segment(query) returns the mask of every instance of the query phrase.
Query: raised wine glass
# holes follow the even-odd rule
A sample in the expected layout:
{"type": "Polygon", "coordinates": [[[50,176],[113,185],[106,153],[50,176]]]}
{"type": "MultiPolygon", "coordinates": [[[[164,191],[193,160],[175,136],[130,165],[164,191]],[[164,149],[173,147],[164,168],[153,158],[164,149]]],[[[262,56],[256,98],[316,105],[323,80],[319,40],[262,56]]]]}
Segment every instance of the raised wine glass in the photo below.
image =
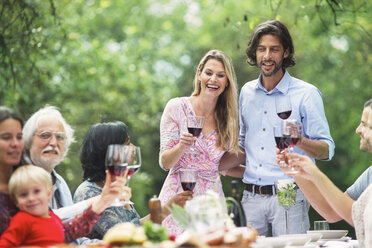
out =
{"type": "MultiPolygon", "coordinates": [[[[285,141],[284,137],[283,136],[283,130],[281,125],[277,126],[274,126],[273,132],[274,130],[274,136],[277,147],[280,151],[281,155],[282,154],[284,153],[284,149],[288,147],[288,145],[285,141]]],[[[279,162],[279,166],[282,167],[286,167],[288,166],[283,159],[279,162]]]]}
{"type": "MultiPolygon", "coordinates": [[[[203,116],[187,116],[187,124],[188,132],[192,134],[194,137],[198,138],[202,130],[204,125],[205,117],[203,116]]],[[[193,153],[194,154],[198,153],[195,147],[195,143],[194,141],[190,148],[189,153],[193,153]]]]}
{"type": "MultiPolygon", "coordinates": [[[[124,152],[123,145],[117,144],[112,144],[110,145],[109,145],[106,152],[105,163],[106,168],[110,173],[111,175],[115,177],[124,175],[128,167],[128,164],[126,160],[124,152]]],[[[127,204],[134,204],[130,201],[120,201],[119,197],[115,199],[111,204],[111,206],[123,206],[127,204]]]]}
{"type": "Polygon", "coordinates": [[[181,185],[184,191],[188,190],[193,191],[195,187],[197,181],[197,177],[198,175],[197,170],[191,169],[181,169],[179,172],[180,182],[181,180],[181,185]]]}
{"type": "Polygon", "coordinates": [[[124,145],[123,148],[124,152],[125,160],[127,163],[128,169],[127,180],[127,184],[129,187],[129,182],[132,176],[137,173],[140,169],[141,165],[141,156],[140,147],[131,145],[124,145]]]}
{"type": "MultiPolygon", "coordinates": [[[[292,153],[294,149],[294,147],[297,143],[298,142],[300,137],[299,124],[297,120],[291,119],[287,119],[289,120],[283,120],[282,123],[283,137],[284,141],[288,146],[288,151],[292,153]]],[[[286,172],[288,173],[286,174],[296,174],[300,171],[297,171],[294,167],[290,167],[290,170],[286,172]]]]}
{"type": "Polygon", "coordinates": [[[278,201],[279,205],[283,207],[285,211],[286,232],[286,234],[289,234],[289,210],[296,202],[296,197],[297,193],[295,188],[295,184],[292,182],[288,182],[288,180],[278,180],[278,183],[276,184],[278,201]]]}
{"type": "Polygon", "coordinates": [[[291,101],[289,95],[285,95],[281,94],[280,95],[276,95],[275,100],[276,108],[276,112],[279,117],[284,120],[288,119],[292,112],[291,101]]]}

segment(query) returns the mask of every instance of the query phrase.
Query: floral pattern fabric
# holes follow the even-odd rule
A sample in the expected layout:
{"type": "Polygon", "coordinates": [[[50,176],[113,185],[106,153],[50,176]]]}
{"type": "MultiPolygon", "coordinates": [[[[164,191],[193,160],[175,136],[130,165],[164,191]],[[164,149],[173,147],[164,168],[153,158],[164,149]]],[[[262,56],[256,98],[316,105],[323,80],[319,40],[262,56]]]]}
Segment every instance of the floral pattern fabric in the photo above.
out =
{"type": "Polygon", "coordinates": [[[68,243],[72,242],[78,238],[83,237],[85,237],[92,229],[95,223],[100,219],[101,215],[94,212],[91,207],[86,208],[82,214],[78,215],[69,221],[63,222],[63,226],[65,234],[65,242],[68,243]]]}
{"type": "MultiPolygon", "coordinates": [[[[193,191],[194,197],[203,194],[208,190],[216,191],[220,197],[224,197],[222,186],[219,176],[218,168],[220,160],[225,151],[216,145],[217,139],[215,129],[211,133],[207,134],[202,132],[194,144],[198,154],[185,153],[180,159],[174,167],[170,170],[161,190],[159,197],[163,206],[176,194],[183,191],[178,174],[179,169],[196,169],[198,172],[198,177],[196,185],[193,191]]],[[[161,119],[160,130],[160,136],[161,140],[160,149],[160,156],[165,150],[169,150],[179,143],[180,137],[183,132],[188,132],[187,127],[187,116],[196,116],[188,97],[170,99],[165,108],[161,119]]],[[[167,228],[168,234],[178,235],[182,233],[183,229],[176,222],[171,214],[161,223],[167,228]]]]}
{"type": "Polygon", "coordinates": [[[5,194],[0,192],[0,237],[7,227],[8,227],[11,217],[15,215],[18,211],[17,207],[14,205],[8,194],[5,194]]]}
{"type": "MultiPolygon", "coordinates": [[[[94,226],[92,230],[87,236],[88,238],[93,239],[102,239],[105,233],[113,226],[119,223],[127,222],[131,222],[135,224],[135,225],[139,225],[140,216],[134,208],[130,210],[126,209],[122,207],[111,207],[106,209],[103,213],[101,218],[97,222],[94,226]]],[[[76,189],[74,196],[74,203],[85,200],[98,195],[102,193],[102,188],[94,182],[90,182],[86,180],[76,189]]]]}

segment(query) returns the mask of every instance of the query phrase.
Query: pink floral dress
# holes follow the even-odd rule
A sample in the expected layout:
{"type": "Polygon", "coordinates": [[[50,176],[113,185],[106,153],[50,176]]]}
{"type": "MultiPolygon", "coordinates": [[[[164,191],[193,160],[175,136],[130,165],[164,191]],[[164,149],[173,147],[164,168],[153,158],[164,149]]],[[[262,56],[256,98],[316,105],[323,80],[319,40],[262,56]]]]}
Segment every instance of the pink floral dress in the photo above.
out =
{"type": "MultiPolygon", "coordinates": [[[[194,197],[203,194],[208,190],[214,190],[222,197],[224,197],[222,186],[219,176],[218,168],[220,160],[225,151],[216,146],[216,129],[206,136],[202,132],[195,143],[195,148],[200,153],[196,155],[185,152],[176,165],[170,170],[161,190],[159,197],[164,206],[175,194],[183,191],[179,178],[178,171],[185,168],[198,170],[198,179],[194,191],[194,197]]],[[[188,97],[170,99],[165,108],[161,119],[160,130],[161,141],[160,148],[160,156],[163,151],[170,149],[179,143],[180,137],[183,132],[188,132],[187,127],[187,116],[196,114],[195,113],[188,97]]],[[[161,223],[167,228],[168,234],[178,235],[183,232],[183,228],[178,225],[171,214],[161,223]]]]}

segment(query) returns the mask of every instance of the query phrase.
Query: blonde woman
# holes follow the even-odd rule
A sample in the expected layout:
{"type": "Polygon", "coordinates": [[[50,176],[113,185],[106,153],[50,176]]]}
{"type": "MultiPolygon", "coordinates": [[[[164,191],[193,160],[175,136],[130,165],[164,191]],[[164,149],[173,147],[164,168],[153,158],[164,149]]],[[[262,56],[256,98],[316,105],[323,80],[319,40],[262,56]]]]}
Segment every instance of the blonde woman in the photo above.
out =
{"type": "MultiPolygon", "coordinates": [[[[237,89],[236,78],[231,59],[223,52],[216,50],[211,50],[202,58],[197,68],[194,81],[194,91],[191,96],[171,99],[167,104],[162,115],[160,127],[160,134],[161,140],[159,162],[161,167],[169,172],[161,190],[160,197],[162,204],[166,203],[170,198],[179,192],[183,191],[179,178],[179,169],[195,169],[198,173],[197,183],[193,191],[194,197],[202,194],[211,189],[217,191],[221,197],[224,197],[218,169],[220,160],[225,152],[237,153],[241,150],[238,145],[238,134],[237,89]],[[187,116],[205,116],[205,122],[201,133],[197,139],[187,131],[187,116]],[[195,146],[197,153],[190,153],[191,145],[195,146]]],[[[169,234],[179,235],[184,230],[177,225],[172,216],[168,216],[162,223],[167,227],[169,234]]],[[[237,167],[227,173],[231,176],[243,177],[244,167],[237,167]]]]}

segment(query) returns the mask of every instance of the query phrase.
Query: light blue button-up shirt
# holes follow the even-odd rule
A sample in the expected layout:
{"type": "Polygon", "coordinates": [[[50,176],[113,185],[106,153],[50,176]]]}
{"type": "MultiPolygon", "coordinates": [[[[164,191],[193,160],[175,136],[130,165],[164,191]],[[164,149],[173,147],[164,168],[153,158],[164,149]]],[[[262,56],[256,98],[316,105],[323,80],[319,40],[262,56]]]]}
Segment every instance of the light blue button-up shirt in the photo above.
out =
{"type": "MultiPolygon", "coordinates": [[[[243,182],[260,185],[273,185],[280,179],[291,179],[278,166],[275,162],[276,156],[276,145],[273,132],[273,127],[280,124],[282,120],[276,113],[275,100],[275,96],[280,94],[289,95],[291,100],[292,112],[289,119],[296,119],[302,126],[302,136],[312,140],[324,140],[328,145],[329,152],[328,161],[333,157],[335,145],[331,136],[327,120],[324,111],[323,103],[320,91],[315,86],[293,77],[286,71],[283,77],[276,87],[269,92],[264,88],[261,82],[261,75],[258,79],[248,82],[242,87],[239,100],[239,114],[240,122],[239,145],[246,151],[246,167],[244,175],[243,182]]],[[[306,155],[303,151],[296,147],[293,152],[306,155]]]]}

